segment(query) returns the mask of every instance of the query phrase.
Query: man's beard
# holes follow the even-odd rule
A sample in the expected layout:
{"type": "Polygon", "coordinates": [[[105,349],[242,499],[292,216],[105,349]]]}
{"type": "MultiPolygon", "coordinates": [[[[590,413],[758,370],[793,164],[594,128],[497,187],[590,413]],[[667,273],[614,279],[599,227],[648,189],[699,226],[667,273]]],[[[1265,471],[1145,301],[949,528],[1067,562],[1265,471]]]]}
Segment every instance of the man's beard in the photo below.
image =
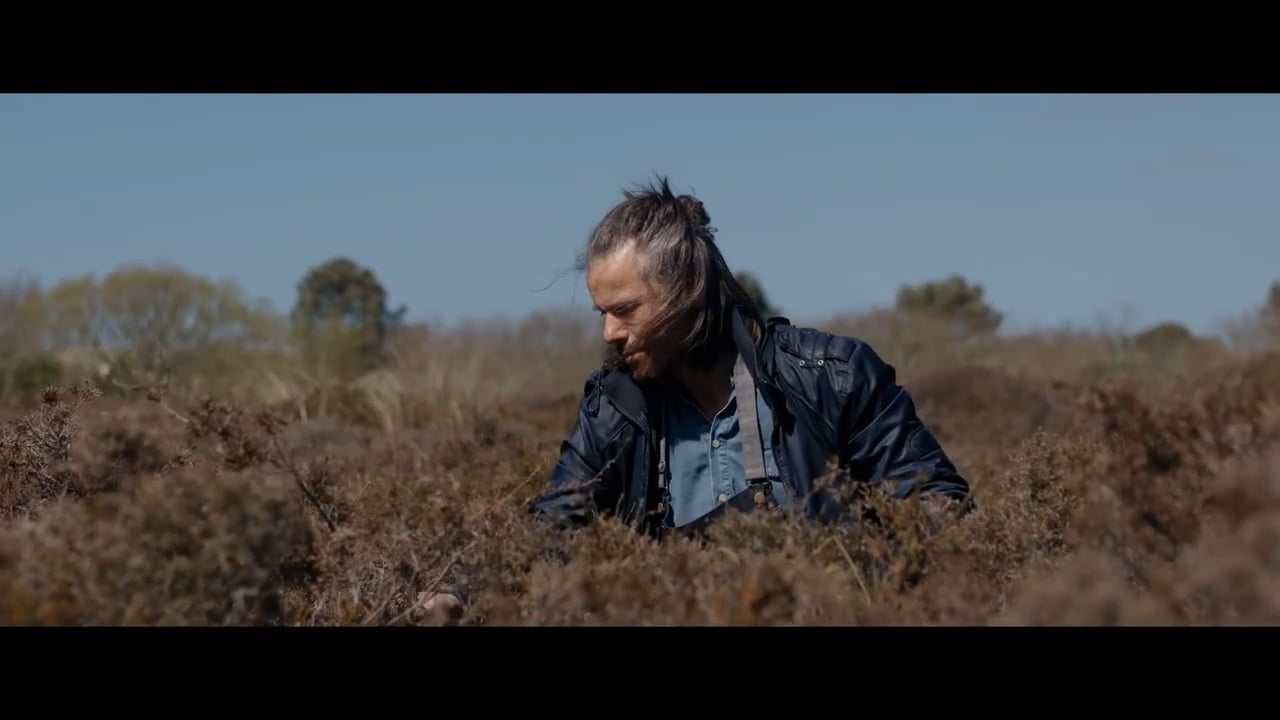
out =
{"type": "Polygon", "coordinates": [[[641,367],[635,367],[628,363],[624,356],[624,348],[613,344],[608,344],[603,348],[602,359],[602,366],[604,370],[612,372],[624,372],[632,375],[639,379],[651,379],[660,373],[660,367],[651,364],[656,360],[651,349],[643,352],[644,358],[641,362],[641,367]]]}
{"type": "Polygon", "coordinates": [[[602,364],[604,369],[608,371],[618,371],[626,369],[626,364],[622,356],[621,348],[614,344],[605,344],[602,355],[602,364]]]}

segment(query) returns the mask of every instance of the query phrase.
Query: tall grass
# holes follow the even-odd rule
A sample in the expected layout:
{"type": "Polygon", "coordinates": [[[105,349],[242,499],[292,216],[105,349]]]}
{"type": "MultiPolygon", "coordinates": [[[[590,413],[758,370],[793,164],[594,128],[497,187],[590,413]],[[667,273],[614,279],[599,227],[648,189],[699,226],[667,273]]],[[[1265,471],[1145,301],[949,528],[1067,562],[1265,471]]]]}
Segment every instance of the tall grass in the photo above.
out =
{"type": "Polygon", "coordinates": [[[777,517],[730,517],[706,540],[653,543],[610,521],[567,535],[528,520],[523,504],[541,490],[599,350],[593,326],[554,316],[400,338],[383,368],[345,381],[320,377],[283,358],[242,363],[240,375],[173,384],[164,392],[102,393],[90,383],[13,401],[0,434],[0,622],[107,624],[784,624],[1269,623],[1280,620],[1280,362],[1264,348],[1236,351],[1214,344],[1145,352],[1105,334],[1060,332],[1009,337],[967,336],[937,323],[883,314],[829,320],[825,327],[865,337],[892,363],[976,491],[977,510],[963,517],[934,518],[912,503],[891,503],[871,492],[852,499],[870,520],[842,527],[814,527],[777,517]],[[460,616],[425,611],[422,599],[446,588],[465,600],[460,616]]]}

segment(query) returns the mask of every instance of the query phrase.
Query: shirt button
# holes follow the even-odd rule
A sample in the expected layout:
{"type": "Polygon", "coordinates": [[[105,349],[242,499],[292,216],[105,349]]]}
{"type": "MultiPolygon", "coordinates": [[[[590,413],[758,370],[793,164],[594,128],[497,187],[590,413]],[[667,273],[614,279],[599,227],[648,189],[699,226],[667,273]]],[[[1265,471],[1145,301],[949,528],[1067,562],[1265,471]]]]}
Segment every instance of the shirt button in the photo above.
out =
{"type": "Polygon", "coordinates": [[[712,448],[716,448],[720,447],[720,442],[718,439],[714,439],[712,443],[712,448]]]}
{"type": "Polygon", "coordinates": [[[724,503],[728,498],[728,496],[724,493],[720,493],[717,498],[720,503],[724,503]]]}

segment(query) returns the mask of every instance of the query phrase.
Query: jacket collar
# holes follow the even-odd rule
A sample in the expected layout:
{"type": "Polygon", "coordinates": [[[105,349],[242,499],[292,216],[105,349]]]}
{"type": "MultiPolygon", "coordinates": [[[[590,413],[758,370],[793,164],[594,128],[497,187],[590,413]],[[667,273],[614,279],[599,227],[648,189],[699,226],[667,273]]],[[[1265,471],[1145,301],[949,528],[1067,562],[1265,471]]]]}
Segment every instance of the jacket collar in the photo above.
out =
{"type": "Polygon", "coordinates": [[[790,323],[786,318],[773,318],[766,322],[762,329],[762,339],[759,345],[754,342],[746,323],[740,312],[735,308],[731,320],[733,336],[738,352],[743,358],[755,382],[775,390],[779,389],[772,379],[774,369],[772,352],[773,336],[772,330],[775,325],[790,323]]]}

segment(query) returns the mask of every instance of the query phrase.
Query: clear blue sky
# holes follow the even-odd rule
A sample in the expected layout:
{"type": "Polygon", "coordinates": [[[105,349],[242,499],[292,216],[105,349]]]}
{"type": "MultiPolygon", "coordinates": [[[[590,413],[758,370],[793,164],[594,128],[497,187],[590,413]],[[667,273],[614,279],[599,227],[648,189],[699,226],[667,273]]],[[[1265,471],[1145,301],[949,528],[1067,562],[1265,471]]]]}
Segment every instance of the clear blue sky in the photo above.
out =
{"type": "Polygon", "coordinates": [[[173,262],[207,275],[236,277],[249,293],[287,309],[296,283],[310,265],[339,254],[370,266],[414,318],[445,321],[522,313],[535,307],[589,303],[579,276],[566,274],[589,229],[627,183],[659,172],[704,199],[731,265],[759,273],[774,298],[795,319],[819,319],[835,312],[891,303],[898,285],[959,272],[981,282],[1014,329],[1042,323],[1087,322],[1128,307],[1138,324],[1176,318],[1201,332],[1260,303],[1269,283],[1280,278],[1279,96],[964,95],[732,96],[360,96],[53,96],[0,96],[0,223],[5,273],[24,272],[49,283],[79,273],[103,273],[122,263],[173,262]]]}

